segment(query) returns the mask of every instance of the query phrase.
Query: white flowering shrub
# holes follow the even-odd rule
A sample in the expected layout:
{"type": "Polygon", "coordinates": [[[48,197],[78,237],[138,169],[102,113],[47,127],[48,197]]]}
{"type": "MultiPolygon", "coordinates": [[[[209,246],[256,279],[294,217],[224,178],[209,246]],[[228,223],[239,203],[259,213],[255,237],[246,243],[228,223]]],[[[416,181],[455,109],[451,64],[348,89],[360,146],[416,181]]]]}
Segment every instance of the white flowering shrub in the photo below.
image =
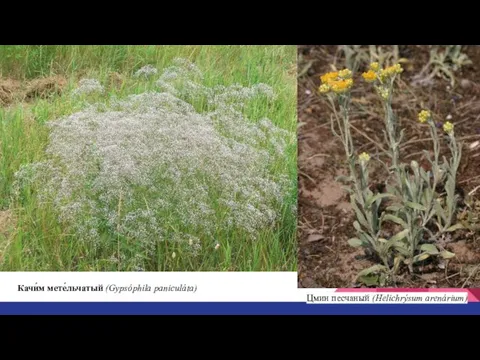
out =
{"type": "Polygon", "coordinates": [[[52,206],[58,214],[58,218],[80,241],[89,242],[98,249],[120,238],[135,248],[137,255],[131,259],[131,267],[142,268],[145,260],[152,257],[159,242],[170,241],[183,244],[194,255],[199,253],[203,245],[215,244],[216,238],[240,232],[244,238],[254,239],[260,231],[277,226],[283,208],[291,209],[294,204],[285,203],[285,199],[296,183],[285,171],[281,173],[287,147],[295,144],[295,134],[278,128],[268,118],[255,122],[247,118],[240,110],[246,102],[260,96],[274,97],[271,88],[260,84],[247,89],[239,86],[208,88],[199,83],[202,74],[192,63],[177,60],[174,66],[166,69],[160,77],[161,92],[147,92],[122,99],[111,99],[108,106],[90,106],[82,111],[49,123],[51,132],[46,161],[25,166],[16,175],[19,196],[33,185],[41,202],[52,206]],[[208,93],[212,111],[198,112],[187,100],[197,92],[202,96],[208,93]],[[181,78],[188,81],[174,82],[169,80],[181,78]]]}
{"type": "Polygon", "coordinates": [[[80,80],[77,88],[73,91],[73,95],[76,96],[85,95],[96,94],[100,94],[104,93],[104,88],[97,79],[83,79],[81,80],[80,80]]]}
{"type": "Polygon", "coordinates": [[[149,78],[157,74],[158,72],[157,68],[156,68],[151,65],[145,65],[135,72],[134,77],[139,78],[149,78]]]}

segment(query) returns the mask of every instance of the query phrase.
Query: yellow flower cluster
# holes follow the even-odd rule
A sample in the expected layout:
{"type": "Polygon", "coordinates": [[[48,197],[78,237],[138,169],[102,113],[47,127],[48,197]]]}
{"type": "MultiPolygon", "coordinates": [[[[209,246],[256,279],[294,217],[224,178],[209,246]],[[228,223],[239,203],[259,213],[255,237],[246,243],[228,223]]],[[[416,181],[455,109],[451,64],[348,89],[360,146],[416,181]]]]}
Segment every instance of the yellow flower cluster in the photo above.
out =
{"type": "Polygon", "coordinates": [[[373,82],[378,79],[382,82],[390,78],[392,78],[397,74],[399,74],[404,71],[400,64],[393,65],[388,67],[382,70],[378,62],[372,62],[369,67],[368,71],[362,74],[363,78],[368,82],[373,82]]]}
{"type": "Polygon", "coordinates": [[[370,70],[375,71],[373,72],[377,72],[380,68],[379,63],[377,62],[372,62],[370,65],[370,70]]]}
{"type": "Polygon", "coordinates": [[[451,134],[452,133],[454,129],[454,125],[451,123],[447,121],[448,122],[445,122],[443,126],[443,130],[448,134],[451,134]]]}
{"type": "Polygon", "coordinates": [[[350,79],[352,76],[352,72],[348,69],[344,69],[338,72],[338,76],[342,79],[350,79]]]}
{"type": "Polygon", "coordinates": [[[320,77],[322,84],[319,89],[320,93],[328,93],[332,91],[337,94],[346,93],[353,85],[352,72],[348,69],[344,69],[337,72],[330,72],[325,74],[320,77]]]}
{"type": "Polygon", "coordinates": [[[363,77],[365,81],[370,82],[372,82],[376,80],[377,79],[377,75],[373,70],[369,70],[369,71],[362,74],[363,77]]]}
{"type": "Polygon", "coordinates": [[[382,81],[393,77],[397,74],[399,74],[403,72],[403,69],[400,64],[396,64],[396,65],[391,66],[381,70],[379,76],[382,81]]]}
{"type": "Polygon", "coordinates": [[[359,161],[364,164],[368,162],[370,159],[370,155],[368,153],[364,152],[363,153],[359,155],[359,161]]]}
{"type": "Polygon", "coordinates": [[[328,93],[330,90],[330,86],[327,84],[322,84],[319,89],[319,92],[323,94],[326,93],[328,93]]]}
{"type": "Polygon", "coordinates": [[[424,123],[426,122],[430,119],[431,115],[431,113],[427,110],[423,110],[419,113],[418,118],[420,123],[424,123]]]}
{"type": "Polygon", "coordinates": [[[345,79],[347,80],[343,80],[335,81],[330,84],[332,91],[338,94],[344,93],[348,91],[352,86],[353,84],[353,80],[351,79],[345,79]]]}
{"type": "Polygon", "coordinates": [[[331,82],[332,81],[336,81],[339,76],[339,72],[330,72],[321,76],[321,80],[322,84],[327,84],[331,82]]]}

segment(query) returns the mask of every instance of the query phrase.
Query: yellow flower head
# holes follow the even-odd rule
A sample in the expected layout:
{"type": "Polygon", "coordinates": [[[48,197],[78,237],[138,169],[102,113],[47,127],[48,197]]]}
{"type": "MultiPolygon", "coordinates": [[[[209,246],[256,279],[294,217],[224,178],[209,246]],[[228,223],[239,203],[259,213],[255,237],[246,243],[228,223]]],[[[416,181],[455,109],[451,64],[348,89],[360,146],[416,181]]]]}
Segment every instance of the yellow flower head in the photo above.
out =
{"type": "Polygon", "coordinates": [[[443,130],[448,134],[449,134],[453,133],[454,127],[455,126],[451,123],[447,121],[448,122],[445,122],[443,126],[443,130]]]}
{"type": "Polygon", "coordinates": [[[380,67],[378,62],[372,62],[370,65],[370,70],[375,71],[375,72],[379,70],[380,67]]]}
{"type": "Polygon", "coordinates": [[[424,123],[426,122],[430,119],[431,115],[431,113],[427,110],[423,110],[419,113],[418,118],[420,123],[424,123]]]}
{"type": "Polygon", "coordinates": [[[373,70],[369,70],[369,71],[362,74],[362,75],[366,82],[372,82],[376,80],[377,79],[377,75],[376,74],[373,70]]]}
{"type": "Polygon", "coordinates": [[[331,89],[335,92],[335,93],[340,94],[347,92],[352,86],[353,84],[353,80],[351,79],[345,79],[347,80],[342,80],[334,81],[330,82],[331,89]]]}
{"type": "Polygon", "coordinates": [[[347,92],[351,88],[353,84],[352,73],[349,69],[344,69],[338,72],[330,72],[325,74],[320,77],[322,82],[322,84],[319,89],[320,93],[327,93],[331,91],[335,92],[337,94],[341,94],[347,92]]]}
{"type": "Polygon", "coordinates": [[[324,84],[328,84],[332,81],[338,80],[337,79],[340,73],[336,72],[330,72],[321,76],[321,82],[324,84]]]}
{"type": "Polygon", "coordinates": [[[328,84],[322,84],[319,89],[319,92],[323,94],[330,92],[331,88],[328,84]]]}
{"type": "Polygon", "coordinates": [[[370,160],[370,155],[368,153],[364,152],[363,153],[359,155],[359,159],[360,163],[365,164],[370,160]]]}
{"type": "Polygon", "coordinates": [[[340,71],[339,70],[338,76],[342,79],[348,79],[352,77],[352,72],[348,69],[344,69],[340,71]]]}
{"type": "Polygon", "coordinates": [[[399,74],[403,72],[403,69],[400,64],[395,64],[397,65],[390,66],[380,71],[380,77],[382,81],[386,80],[386,79],[394,77],[397,74],[399,74]]]}
{"type": "Polygon", "coordinates": [[[400,64],[398,64],[385,68],[384,72],[385,71],[389,76],[392,76],[396,74],[399,74],[404,71],[403,70],[400,64]]]}

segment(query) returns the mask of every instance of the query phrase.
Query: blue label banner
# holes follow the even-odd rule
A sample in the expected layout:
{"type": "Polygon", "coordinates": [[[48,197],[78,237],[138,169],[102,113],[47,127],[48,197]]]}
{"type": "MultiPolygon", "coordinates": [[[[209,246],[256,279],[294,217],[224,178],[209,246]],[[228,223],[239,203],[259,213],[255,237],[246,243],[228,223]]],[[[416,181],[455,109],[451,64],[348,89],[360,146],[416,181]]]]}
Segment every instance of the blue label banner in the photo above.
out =
{"type": "Polygon", "coordinates": [[[0,307],[0,315],[469,315],[480,314],[480,303],[456,304],[318,304],[314,305],[298,302],[1,302],[0,307]]]}

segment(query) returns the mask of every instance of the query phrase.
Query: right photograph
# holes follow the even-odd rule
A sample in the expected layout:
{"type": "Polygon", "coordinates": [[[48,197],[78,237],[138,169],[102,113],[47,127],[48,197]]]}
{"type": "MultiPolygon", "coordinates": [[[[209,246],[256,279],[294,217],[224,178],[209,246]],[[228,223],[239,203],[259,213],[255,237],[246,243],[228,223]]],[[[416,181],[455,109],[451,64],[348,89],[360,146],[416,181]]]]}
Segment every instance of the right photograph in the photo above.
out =
{"type": "Polygon", "coordinates": [[[480,45],[303,45],[298,48],[298,287],[306,288],[480,288],[480,45]]]}

